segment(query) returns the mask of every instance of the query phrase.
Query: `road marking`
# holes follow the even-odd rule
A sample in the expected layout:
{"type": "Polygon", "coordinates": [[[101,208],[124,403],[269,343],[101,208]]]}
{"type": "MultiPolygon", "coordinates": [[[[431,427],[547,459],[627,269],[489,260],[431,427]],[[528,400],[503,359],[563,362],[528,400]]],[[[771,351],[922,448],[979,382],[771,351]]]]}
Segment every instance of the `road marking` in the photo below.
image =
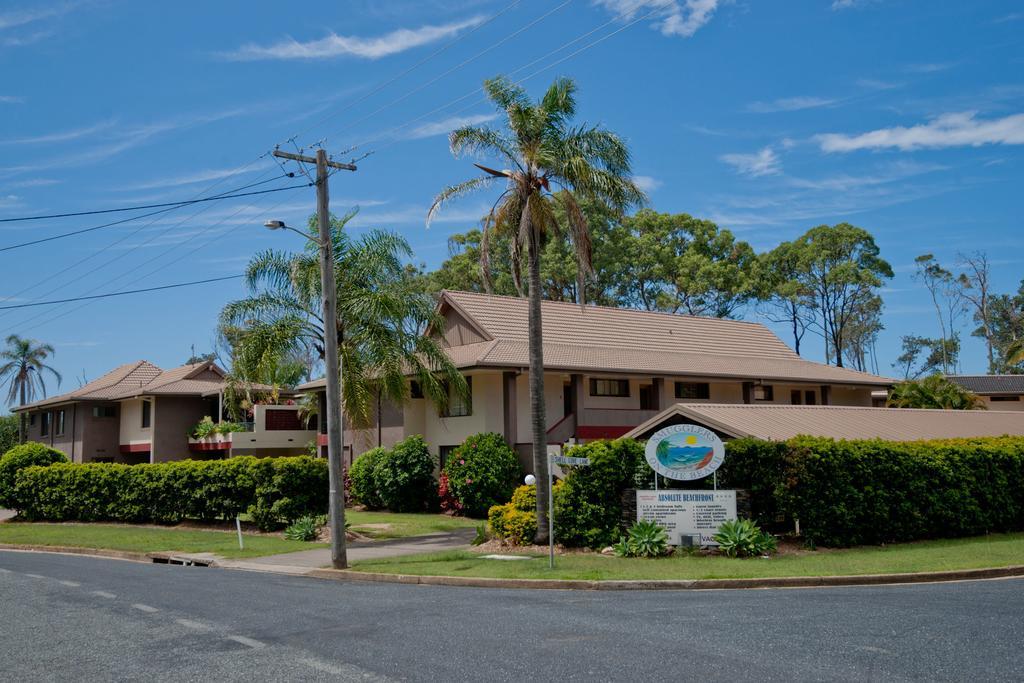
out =
{"type": "Polygon", "coordinates": [[[310,667],[336,676],[340,676],[351,672],[336,666],[310,658],[304,658],[297,661],[310,667]]]}
{"type": "Polygon", "coordinates": [[[11,573],[11,570],[4,568],[0,568],[0,573],[11,573]]]}
{"type": "Polygon", "coordinates": [[[236,635],[228,635],[227,639],[247,646],[254,649],[262,648],[266,645],[261,642],[244,636],[236,635]]]}
{"type": "Polygon", "coordinates": [[[176,619],[175,621],[180,625],[192,629],[197,630],[208,631],[212,628],[208,626],[199,622],[194,621],[186,619],[176,619]]]}
{"type": "Polygon", "coordinates": [[[64,580],[60,580],[59,583],[66,586],[73,587],[79,587],[82,585],[79,583],[74,581],[64,580]]]}
{"type": "Polygon", "coordinates": [[[96,590],[91,592],[91,594],[101,597],[109,599],[115,599],[116,595],[112,593],[105,591],[100,590],[96,590]]]}
{"type": "Polygon", "coordinates": [[[40,579],[45,579],[48,578],[42,575],[31,573],[26,573],[25,575],[29,577],[40,579]]]}
{"type": "Polygon", "coordinates": [[[159,611],[159,609],[151,606],[139,603],[135,603],[131,605],[131,607],[140,611],[148,613],[154,613],[159,611]]]}

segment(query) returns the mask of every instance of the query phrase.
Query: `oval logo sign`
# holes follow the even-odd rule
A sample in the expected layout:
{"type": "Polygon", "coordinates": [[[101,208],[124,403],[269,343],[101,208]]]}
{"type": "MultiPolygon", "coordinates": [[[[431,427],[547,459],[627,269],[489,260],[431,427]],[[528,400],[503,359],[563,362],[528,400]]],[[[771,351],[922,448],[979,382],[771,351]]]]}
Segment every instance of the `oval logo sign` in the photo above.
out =
{"type": "Polygon", "coordinates": [[[724,444],[715,433],[701,426],[689,424],[682,424],[667,427],[655,432],[647,442],[645,450],[646,460],[656,472],[668,478],[678,480],[695,480],[708,476],[718,469],[724,460],[725,454],[724,444]]]}

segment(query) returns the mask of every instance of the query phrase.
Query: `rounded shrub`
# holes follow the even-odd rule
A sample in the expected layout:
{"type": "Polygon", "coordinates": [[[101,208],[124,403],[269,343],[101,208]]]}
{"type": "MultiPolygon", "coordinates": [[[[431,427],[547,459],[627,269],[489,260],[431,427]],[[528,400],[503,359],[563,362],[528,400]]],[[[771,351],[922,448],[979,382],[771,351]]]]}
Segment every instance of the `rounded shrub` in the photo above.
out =
{"type": "Polygon", "coordinates": [[[421,436],[416,435],[408,437],[395,445],[393,449],[377,456],[373,471],[373,478],[380,501],[385,508],[394,512],[417,512],[436,509],[438,485],[434,477],[434,459],[430,454],[426,443],[421,436]]]}
{"type": "Polygon", "coordinates": [[[491,507],[509,500],[521,476],[521,470],[516,452],[497,433],[485,433],[472,436],[452,452],[444,468],[448,483],[448,492],[461,506],[462,513],[470,517],[484,518],[491,507]]]}
{"type": "Polygon", "coordinates": [[[387,455],[387,449],[378,446],[358,456],[353,462],[348,473],[351,498],[357,503],[371,509],[379,509],[385,507],[378,493],[374,472],[378,461],[387,455]]]}
{"type": "Polygon", "coordinates": [[[38,442],[28,442],[11,448],[0,459],[0,507],[13,507],[14,502],[12,498],[17,472],[22,469],[32,466],[46,466],[60,462],[68,462],[66,455],[60,451],[38,442]]]}

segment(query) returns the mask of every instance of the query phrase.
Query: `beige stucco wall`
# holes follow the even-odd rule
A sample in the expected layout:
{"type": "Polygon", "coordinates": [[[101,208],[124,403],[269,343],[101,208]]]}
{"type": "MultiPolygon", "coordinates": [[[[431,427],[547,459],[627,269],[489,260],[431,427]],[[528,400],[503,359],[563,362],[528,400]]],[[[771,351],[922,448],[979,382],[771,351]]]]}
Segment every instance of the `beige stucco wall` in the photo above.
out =
{"type": "MultiPolygon", "coordinates": [[[[565,384],[566,378],[560,373],[547,373],[545,377],[545,394],[546,424],[549,429],[564,417],[564,407],[563,392],[570,388],[565,384]]],[[[516,377],[516,395],[517,413],[516,428],[517,434],[516,439],[517,443],[532,443],[532,429],[530,421],[530,411],[529,374],[525,372],[516,377]]],[[[492,430],[503,434],[503,420],[499,404],[498,427],[492,430]]],[[[501,375],[498,373],[499,389],[501,385],[501,375]]]]}
{"type": "Polygon", "coordinates": [[[992,401],[990,397],[981,397],[983,398],[988,409],[995,411],[1024,411],[1024,400],[1012,401],[992,401]]]}
{"type": "Polygon", "coordinates": [[[152,401],[150,427],[146,428],[141,427],[142,405],[142,399],[131,399],[120,402],[119,445],[126,445],[152,443],[153,435],[157,419],[157,411],[156,402],[152,401]]]}
{"type": "MultiPolygon", "coordinates": [[[[469,373],[472,378],[472,414],[468,416],[447,418],[439,416],[436,407],[426,402],[424,413],[424,426],[423,435],[434,454],[440,446],[459,445],[468,437],[478,433],[489,432],[503,433],[503,421],[502,375],[498,372],[469,373]]],[[[414,433],[405,428],[407,434],[414,433]]]]}
{"type": "Polygon", "coordinates": [[[831,390],[831,397],[830,404],[838,406],[872,406],[871,396],[872,388],[864,388],[833,386],[831,390]]]}

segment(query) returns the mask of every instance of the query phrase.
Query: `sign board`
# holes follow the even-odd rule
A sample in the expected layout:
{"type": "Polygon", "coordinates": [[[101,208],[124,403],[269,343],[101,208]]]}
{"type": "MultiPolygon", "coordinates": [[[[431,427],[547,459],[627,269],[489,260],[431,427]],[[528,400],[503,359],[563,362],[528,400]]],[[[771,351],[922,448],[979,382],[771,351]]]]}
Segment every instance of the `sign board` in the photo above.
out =
{"type": "Polygon", "coordinates": [[[679,490],[669,489],[660,491],[640,490],[636,491],[637,520],[654,521],[666,529],[670,543],[677,545],[689,544],[681,542],[681,537],[693,538],[693,544],[702,546],[717,545],[712,538],[723,521],[736,520],[736,490],[679,490]]]}
{"type": "Polygon", "coordinates": [[[669,479],[690,481],[707,477],[717,470],[724,460],[725,454],[724,444],[715,433],[701,426],[690,424],[681,424],[666,427],[654,433],[647,442],[645,450],[645,457],[650,466],[659,474],[669,479]]]}
{"type": "Polygon", "coordinates": [[[553,463],[558,465],[579,466],[590,466],[590,459],[585,457],[573,457],[557,455],[552,458],[553,463]]]}

